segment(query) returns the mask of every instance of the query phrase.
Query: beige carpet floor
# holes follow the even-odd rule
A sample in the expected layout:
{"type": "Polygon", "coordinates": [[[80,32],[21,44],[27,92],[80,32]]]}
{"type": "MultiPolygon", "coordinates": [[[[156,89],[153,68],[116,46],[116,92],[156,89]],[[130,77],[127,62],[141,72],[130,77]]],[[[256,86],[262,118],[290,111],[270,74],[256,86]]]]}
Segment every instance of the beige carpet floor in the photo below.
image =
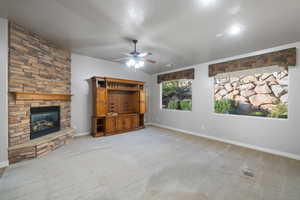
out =
{"type": "Polygon", "coordinates": [[[0,178],[1,178],[5,170],[5,168],[0,168],[0,178]]]}
{"type": "Polygon", "coordinates": [[[152,127],[143,130],[102,138],[83,137],[76,139],[71,143],[43,157],[8,166],[0,180],[0,200],[110,200],[300,200],[300,162],[227,144],[217,142],[189,135],[152,127]]]}

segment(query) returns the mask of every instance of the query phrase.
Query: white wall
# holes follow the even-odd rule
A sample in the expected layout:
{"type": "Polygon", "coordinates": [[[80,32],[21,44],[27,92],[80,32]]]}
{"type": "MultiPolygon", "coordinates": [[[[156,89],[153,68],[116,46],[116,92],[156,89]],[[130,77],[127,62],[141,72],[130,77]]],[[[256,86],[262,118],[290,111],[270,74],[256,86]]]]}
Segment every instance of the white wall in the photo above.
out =
{"type": "Polygon", "coordinates": [[[215,63],[255,55],[292,47],[297,47],[299,52],[300,47],[300,43],[296,43],[265,50],[259,51],[244,55],[218,60],[208,63],[201,64],[193,66],[196,70],[195,79],[192,86],[193,94],[192,104],[193,108],[192,112],[163,110],[160,109],[160,88],[156,81],[156,75],[152,76],[151,97],[151,122],[173,128],[184,130],[190,133],[208,136],[217,139],[242,145],[299,159],[300,157],[300,80],[300,54],[297,55],[298,62],[298,66],[294,67],[290,67],[289,72],[290,81],[289,86],[289,119],[287,120],[254,117],[213,114],[213,78],[208,78],[208,64],[215,63]]]}
{"type": "MultiPolygon", "coordinates": [[[[149,83],[151,79],[151,76],[141,71],[136,71],[128,69],[126,66],[116,63],[75,54],[72,54],[71,69],[71,88],[73,96],[72,95],[71,111],[72,125],[76,130],[76,135],[89,134],[91,126],[92,106],[92,94],[89,79],[94,76],[101,76],[126,79],[137,80],[146,82],[145,87],[147,92],[149,83]]],[[[147,121],[147,113],[145,117],[147,121]]],[[[149,105],[148,108],[149,111],[149,105]]]]}
{"type": "Polygon", "coordinates": [[[8,88],[7,90],[8,85],[7,80],[8,82],[8,22],[6,19],[0,18],[0,168],[8,165],[8,154],[7,150],[8,146],[8,103],[7,96],[8,88]]]}

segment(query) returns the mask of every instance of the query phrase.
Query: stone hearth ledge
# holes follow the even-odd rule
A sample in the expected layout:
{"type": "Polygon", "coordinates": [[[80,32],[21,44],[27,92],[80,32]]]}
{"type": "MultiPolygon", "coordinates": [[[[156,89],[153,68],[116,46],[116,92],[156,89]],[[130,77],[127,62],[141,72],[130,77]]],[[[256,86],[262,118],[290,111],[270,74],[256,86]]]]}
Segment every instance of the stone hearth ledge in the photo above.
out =
{"type": "Polygon", "coordinates": [[[74,136],[75,130],[72,128],[67,128],[62,130],[61,130],[45,136],[31,140],[25,143],[11,147],[8,150],[9,156],[9,160],[10,164],[22,161],[22,160],[34,158],[44,155],[56,149],[65,144],[68,144],[70,141],[74,136]]]}

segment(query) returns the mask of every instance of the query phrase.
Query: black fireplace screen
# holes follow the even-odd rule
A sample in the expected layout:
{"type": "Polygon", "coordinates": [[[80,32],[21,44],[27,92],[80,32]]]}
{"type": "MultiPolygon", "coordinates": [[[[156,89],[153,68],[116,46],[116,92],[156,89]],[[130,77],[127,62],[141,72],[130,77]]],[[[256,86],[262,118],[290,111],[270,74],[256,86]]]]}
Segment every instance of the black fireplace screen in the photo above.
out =
{"type": "Polygon", "coordinates": [[[50,107],[33,107],[30,109],[31,113],[30,122],[30,139],[32,139],[46,135],[54,132],[59,130],[60,128],[60,107],[58,106],[52,106],[50,107]]]}

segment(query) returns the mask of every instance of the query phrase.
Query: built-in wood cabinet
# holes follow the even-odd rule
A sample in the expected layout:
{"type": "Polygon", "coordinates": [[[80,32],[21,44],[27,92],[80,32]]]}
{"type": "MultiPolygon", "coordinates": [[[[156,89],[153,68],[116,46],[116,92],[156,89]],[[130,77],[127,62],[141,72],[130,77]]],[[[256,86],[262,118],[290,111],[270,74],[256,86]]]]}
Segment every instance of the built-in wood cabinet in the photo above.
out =
{"type": "Polygon", "coordinates": [[[144,114],[146,111],[146,96],[144,90],[144,82],[138,81],[111,78],[103,77],[92,77],[93,103],[92,130],[92,136],[98,137],[107,135],[111,135],[144,127],[144,114]]]}
{"type": "Polygon", "coordinates": [[[96,116],[106,116],[107,110],[107,96],[106,89],[104,88],[97,88],[96,93],[96,116]]]}
{"type": "Polygon", "coordinates": [[[140,110],[139,108],[140,112],[139,110],[140,113],[145,113],[146,111],[146,101],[145,92],[142,90],[141,89],[139,96],[139,100],[140,110]]]}

